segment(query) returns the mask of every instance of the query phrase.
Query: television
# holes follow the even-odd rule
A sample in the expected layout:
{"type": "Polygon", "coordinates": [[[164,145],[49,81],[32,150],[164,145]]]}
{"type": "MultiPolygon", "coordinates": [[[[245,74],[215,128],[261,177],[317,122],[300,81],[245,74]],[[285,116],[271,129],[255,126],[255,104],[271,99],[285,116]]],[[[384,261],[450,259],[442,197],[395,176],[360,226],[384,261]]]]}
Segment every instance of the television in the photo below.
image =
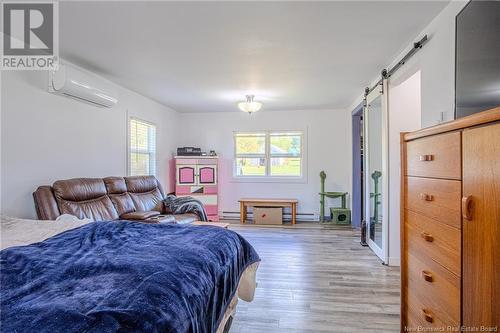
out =
{"type": "Polygon", "coordinates": [[[491,1],[471,0],[456,17],[455,90],[455,118],[459,118],[492,108],[500,106],[500,1],[491,1]]]}

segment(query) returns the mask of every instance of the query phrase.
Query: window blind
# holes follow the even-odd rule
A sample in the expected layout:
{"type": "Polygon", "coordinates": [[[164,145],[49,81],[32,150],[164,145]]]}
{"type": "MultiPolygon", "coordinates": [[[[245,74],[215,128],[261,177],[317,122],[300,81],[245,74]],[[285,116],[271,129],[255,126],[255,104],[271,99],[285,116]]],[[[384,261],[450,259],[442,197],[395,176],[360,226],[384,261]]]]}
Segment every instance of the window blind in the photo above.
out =
{"type": "Polygon", "coordinates": [[[133,176],[138,175],[156,175],[156,126],[148,122],[133,118],[129,119],[129,175],[133,176]]]}

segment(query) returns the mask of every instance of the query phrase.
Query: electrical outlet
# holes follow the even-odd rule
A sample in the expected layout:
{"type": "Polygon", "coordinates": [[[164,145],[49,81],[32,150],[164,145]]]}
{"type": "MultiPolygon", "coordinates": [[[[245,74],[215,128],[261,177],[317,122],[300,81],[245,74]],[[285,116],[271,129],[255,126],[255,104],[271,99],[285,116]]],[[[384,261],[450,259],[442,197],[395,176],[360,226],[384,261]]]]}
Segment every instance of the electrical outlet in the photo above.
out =
{"type": "Polygon", "coordinates": [[[453,117],[449,116],[451,115],[451,112],[447,111],[442,111],[440,112],[440,116],[439,123],[440,123],[448,121],[453,120],[453,117]]]}

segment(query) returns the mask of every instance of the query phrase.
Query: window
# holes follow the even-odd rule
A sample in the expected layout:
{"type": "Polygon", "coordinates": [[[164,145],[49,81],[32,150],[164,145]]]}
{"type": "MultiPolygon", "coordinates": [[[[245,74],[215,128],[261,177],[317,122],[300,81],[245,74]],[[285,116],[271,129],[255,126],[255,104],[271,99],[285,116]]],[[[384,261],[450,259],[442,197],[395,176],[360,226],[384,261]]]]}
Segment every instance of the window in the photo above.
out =
{"type": "Polygon", "coordinates": [[[133,176],[136,175],[156,175],[156,126],[153,124],[133,118],[131,118],[129,122],[129,175],[133,176]]]}
{"type": "Polygon", "coordinates": [[[234,170],[235,177],[302,177],[302,150],[303,136],[302,132],[268,132],[238,133],[234,134],[235,153],[234,170]]]}

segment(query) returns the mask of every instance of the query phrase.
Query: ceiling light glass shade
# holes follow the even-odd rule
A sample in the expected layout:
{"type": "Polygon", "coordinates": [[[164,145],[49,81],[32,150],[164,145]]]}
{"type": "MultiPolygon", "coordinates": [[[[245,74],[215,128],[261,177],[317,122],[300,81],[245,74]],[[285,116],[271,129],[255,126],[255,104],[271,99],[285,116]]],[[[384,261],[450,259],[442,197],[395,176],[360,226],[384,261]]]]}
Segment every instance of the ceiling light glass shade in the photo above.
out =
{"type": "Polygon", "coordinates": [[[246,112],[251,113],[259,111],[262,107],[262,103],[260,102],[254,101],[254,95],[246,95],[246,101],[245,101],[238,103],[238,108],[242,111],[246,112]]]}

